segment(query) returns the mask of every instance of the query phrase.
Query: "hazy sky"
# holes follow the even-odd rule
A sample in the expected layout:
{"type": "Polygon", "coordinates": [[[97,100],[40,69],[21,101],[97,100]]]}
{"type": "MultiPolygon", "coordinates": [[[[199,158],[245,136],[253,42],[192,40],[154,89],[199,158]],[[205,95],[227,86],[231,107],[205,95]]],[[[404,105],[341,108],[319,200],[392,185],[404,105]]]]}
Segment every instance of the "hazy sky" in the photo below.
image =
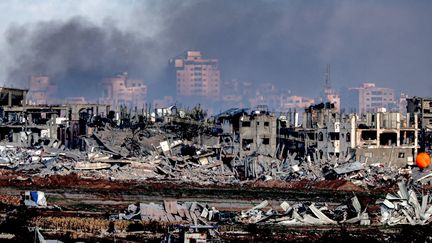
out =
{"type": "Polygon", "coordinates": [[[289,89],[301,95],[316,96],[323,83],[326,63],[332,66],[332,85],[337,88],[356,86],[365,81],[374,82],[382,86],[392,86],[411,95],[432,96],[432,1],[399,1],[395,0],[381,1],[346,1],[234,0],[194,0],[188,1],[172,0],[154,1],[112,0],[68,0],[56,1],[2,0],[0,4],[0,30],[2,34],[0,38],[0,78],[9,85],[20,87],[26,84],[26,78],[33,73],[43,73],[55,76],[54,80],[65,87],[64,94],[78,96],[77,92],[90,96],[99,79],[126,70],[134,77],[144,79],[156,86],[171,82],[162,74],[167,70],[168,60],[188,49],[202,50],[206,56],[219,59],[223,79],[237,79],[257,82],[272,82],[284,89],[289,89]]]}

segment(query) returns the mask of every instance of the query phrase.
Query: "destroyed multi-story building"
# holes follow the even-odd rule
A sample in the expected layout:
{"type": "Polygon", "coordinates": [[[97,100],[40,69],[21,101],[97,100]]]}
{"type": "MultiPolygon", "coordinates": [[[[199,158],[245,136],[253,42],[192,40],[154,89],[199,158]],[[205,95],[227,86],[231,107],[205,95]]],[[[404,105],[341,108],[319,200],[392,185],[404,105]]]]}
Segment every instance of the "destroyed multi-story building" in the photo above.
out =
{"type": "Polygon", "coordinates": [[[369,163],[379,162],[384,163],[393,164],[401,166],[408,164],[413,164],[418,150],[418,125],[416,117],[411,123],[409,116],[395,112],[378,112],[376,113],[369,113],[359,118],[356,116],[351,116],[351,124],[355,125],[355,137],[351,138],[356,142],[351,145],[356,149],[356,157],[358,161],[369,163]]]}
{"type": "Polygon", "coordinates": [[[380,161],[401,166],[413,163],[418,147],[418,128],[416,119],[410,121],[409,117],[399,113],[389,112],[385,112],[367,113],[361,116],[354,114],[344,115],[336,112],[334,105],[329,103],[325,103],[309,107],[303,116],[302,127],[296,127],[291,114],[287,115],[291,119],[283,119],[278,121],[278,147],[282,149],[284,153],[295,151],[305,155],[317,152],[319,156],[318,159],[334,156],[348,156],[351,152],[355,153],[356,159],[361,162],[370,163],[380,161]]]}
{"type": "Polygon", "coordinates": [[[0,88],[1,105],[0,120],[0,138],[15,144],[30,146],[40,142],[43,140],[70,148],[78,147],[80,142],[79,136],[89,133],[87,123],[90,119],[98,115],[103,116],[107,116],[110,106],[97,104],[45,105],[41,104],[37,105],[29,105],[26,101],[26,97],[28,90],[5,88],[0,88]]]}
{"type": "Polygon", "coordinates": [[[413,97],[407,99],[407,111],[410,116],[411,121],[415,119],[415,115],[417,114],[420,131],[420,147],[422,151],[432,151],[432,98],[413,97]]]}
{"type": "Polygon", "coordinates": [[[340,133],[341,117],[336,111],[334,105],[329,103],[323,103],[316,105],[312,105],[305,109],[301,123],[299,119],[300,116],[298,112],[289,112],[284,116],[279,118],[278,123],[278,145],[283,155],[290,152],[296,152],[302,155],[306,155],[312,150],[318,150],[321,156],[328,155],[339,155],[340,152],[345,151],[345,148],[341,149],[341,144],[339,140],[341,136],[340,133]]]}
{"type": "Polygon", "coordinates": [[[276,147],[276,117],[268,111],[266,107],[259,107],[250,113],[252,114],[245,114],[240,117],[239,131],[240,139],[240,144],[241,152],[249,151],[254,152],[261,154],[274,154],[276,147]]]}
{"type": "Polygon", "coordinates": [[[274,154],[276,147],[276,119],[275,115],[269,112],[267,107],[263,106],[260,106],[254,109],[236,108],[230,109],[214,117],[221,130],[221,134],[220,143],[224,146],[225,152],[229,150],[229,154],[240,153],[241,156],[250,154],[254,152],[269,155],[274,154]]]}
{"type": "Polygon", "coordinates": [[[176,85],[177,96],[185,98],[190,97],[195,97],[213,100],[218,100],[220,96],[220,73],[218,65],[218,59],[204,59],[200,51],[187,51],[185,56],[181,56],[170,61],[175,69],[176,85]]]}

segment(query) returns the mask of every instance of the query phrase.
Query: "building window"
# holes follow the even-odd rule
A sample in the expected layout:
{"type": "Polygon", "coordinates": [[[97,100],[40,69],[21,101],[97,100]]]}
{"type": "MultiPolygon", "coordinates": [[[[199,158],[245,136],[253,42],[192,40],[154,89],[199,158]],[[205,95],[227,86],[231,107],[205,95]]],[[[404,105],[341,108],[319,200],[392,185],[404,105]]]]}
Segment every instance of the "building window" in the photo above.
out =
{"type": "Polygon", "coordinates": [[[264,122],[264,126],[267,127],[269,126],[269,122],[264,122]]]}
{"type": "Polygon", "coordinates": [[[271,144],[270,143],[270,139],[268,138],[263,138],[262,140],[262,144],[265,145],[271,144]]]}
{"type": "Polygon", "coordinates": [[[335,140],[339,140],[340,139],[339,136],[340,134],[336,132],[330,132],[329,134],[330,140],[335,141],[335,140]]]}
{"type": "Polygon", "coordinates": [[[385,132],[387,133],[381,133],[380,136],[380,145],[387,146],[389,146],[396,145],[397,137],[397,133],[385,132]]]}
{"type": "Polygon", "coordinates": [[[243,121],[242,123],[242,127],[250,127],[251,125],[250,121],[243,121]]]}

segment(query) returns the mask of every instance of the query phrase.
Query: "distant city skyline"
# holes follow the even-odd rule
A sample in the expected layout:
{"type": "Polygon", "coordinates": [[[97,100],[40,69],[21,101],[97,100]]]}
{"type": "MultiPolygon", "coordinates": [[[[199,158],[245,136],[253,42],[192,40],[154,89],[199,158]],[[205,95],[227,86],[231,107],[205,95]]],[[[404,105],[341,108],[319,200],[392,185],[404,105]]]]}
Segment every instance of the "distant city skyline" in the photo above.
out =
{"type": "Polygon", "coordinates": [[[187,50],[199,50],[209,57],[218,59],[221,73],[221,81],[234,79],[251,82],[256,85],[263,83],[272,83],[281,89],[288,89],[301,96],[318,97],[324,82],[326,65],[332,64],[332,87],[338,91],[350,87],[358,87],[364,82],[372,82],[383,87],[390,87],[409,95],[430,96],[432,71],[432,54],[431,1],[320,1],[280,0],[266,1],[256,0],[212,1],[208,0],[164,1],[124,1],[116,0],[100,1],[19,1],[7,0],[0,3],[4,13],[1,17],[0,31],[4,34],[0,38],[0,53],[2,57],[0,65],[0,77],[4,85],[22,87],[32,74],[45,74],[51,76],[58,86],[58,95],[94,97],[98,94],[97,85],[100,79],[125,71],[133,78],[145,80],[151,92],[148,98],[157,99],[167,95],[165,87],[169,87],[174,81],[170,79],[168,60],[187,50]]]}

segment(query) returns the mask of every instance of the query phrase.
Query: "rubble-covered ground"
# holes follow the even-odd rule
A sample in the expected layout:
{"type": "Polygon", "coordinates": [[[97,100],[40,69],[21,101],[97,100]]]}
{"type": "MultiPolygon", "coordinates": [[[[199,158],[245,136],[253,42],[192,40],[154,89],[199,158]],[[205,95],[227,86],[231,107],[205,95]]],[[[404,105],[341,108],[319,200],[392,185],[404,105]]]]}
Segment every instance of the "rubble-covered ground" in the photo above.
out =
{"type": "Polygon", "coordinates": [[[355,156],[350,151],[338,157],[319,158],[313,154],[301,159],[294,152],[285,158],[275,154],[258,154],[252,151],[246,154],[232,151],[232,144],[226,144],[204,123],[179,121],[127,128],[112,127],[108,125],[96,127],[90,136],[83,136],[81,149],[68,149],[57,141],[43,141],[31,148],[4,142],[0,143],[0,186],[1,211],[0,240],[31,241],[38,235],[51,239],[96,241],[117,239],[127,241],[159,241],[168,235],[177,239],[181,236],[181,227],[204,227],[209,237],[216,241],[306,241],[351,240],[430,241],[432,236],[428,226],[432,218],[432,201],[429,195],[432,173],[427,169],[422,171],[415,167],[398,168],[388,167],[386,161],[363,164],[354,160],[355,156]],[[22,193],[29,190],[46,192],[48,207],[27,208],[22,205],[22,193]]]}

